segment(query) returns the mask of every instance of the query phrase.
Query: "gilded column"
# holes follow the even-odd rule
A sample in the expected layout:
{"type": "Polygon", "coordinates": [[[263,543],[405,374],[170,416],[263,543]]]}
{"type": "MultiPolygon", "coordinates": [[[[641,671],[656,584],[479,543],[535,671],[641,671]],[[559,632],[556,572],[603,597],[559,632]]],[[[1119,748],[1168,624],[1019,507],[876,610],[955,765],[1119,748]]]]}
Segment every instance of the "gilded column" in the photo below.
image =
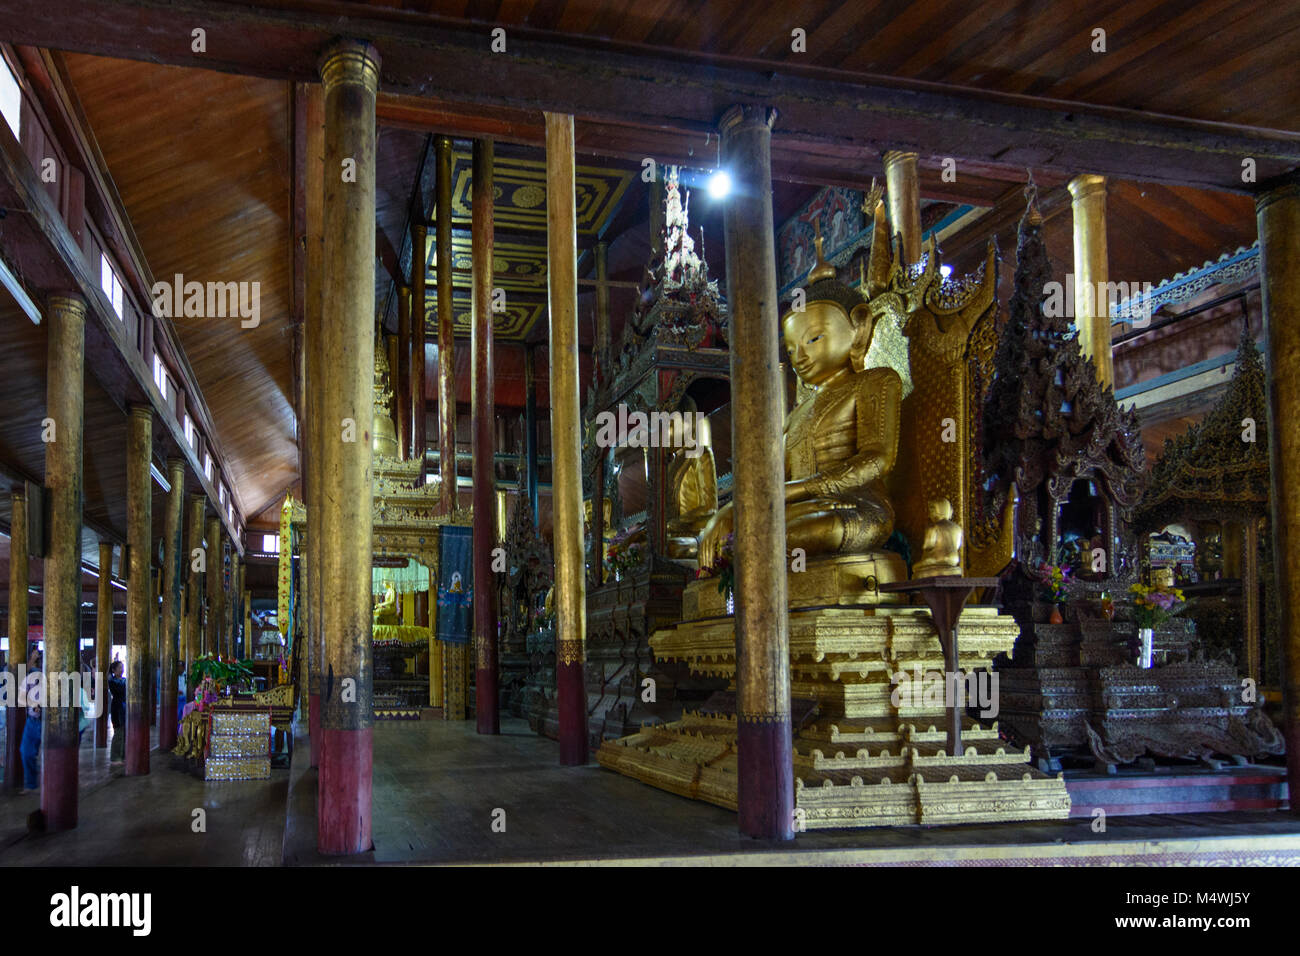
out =
{"type": "Polygon", "coordinates": [[[225,654],[221,638],[221,580],[222,574],[221,523],[219,517],[213,516],[208,519],[205,541],[205,580],[207,596],[206,644],[205,652],[219,657],[225,654]]]}
{"type": "Polygon", "coordinates": [[[1072,198],[1074,257],[1074,300],[1075,320],[1081,352],[1095,362],[1099,382],[1105,387],[1113,387],[1113,365],[1111,349],[1110,304],[1104,290],[1108,284],[1108,263],[1106,217],[1106,180],[1102,176],[1088,174],[1075,177],[1068,185],[1072,198]]]}
{"type": "Polygon", "coordinates": [[[150,726],[156,726],[158,718],[158,680],[157,668],[160,658],[160,650],[161,583],[162,579],[159,570],[150,566],[150,582],[149,649],[148,655],[149,665],[147,671],[148,682],[145,690],[150,726]]]}
{"type": "MultiPolygon", "coordinates": [[[[396,378],[395,386],[396,400],[396,426],[398,438],[398,454],[400,459],[409,460],[414,456],[412,423],[415,418],[411,385],[414,356],[411,350],[411,290],[404,285],[398,288],[398,330],[396,339],[397,361],[389,363],[396,378]]],[[[413,247],[412,271],[419,269],[419,249],[413,247]]]]}
{"type": "MultiPolygon", "coordinates": [[[[187,675],[195,660],[202,655],[201,613],[202,595],[200,572],[195,564],[196,553],[201,553],[203,548],[204,516],[206,505],[206,496],[201,493],[188,495],[189,517],[187,546],[183,561],[187,576],[186,597],[186,628],[185,671],[187,675]]],[[[192,697],[194,689],[187,686],[187,693],[192,697]]]]}
{"type": "Polygon", "coordinates": [[[535,356],[536,350],[534,345],[526,344],[524,368],[525,381],[525,466],[527,470],[526,485],[532,519],[535,529],[539,523],[539,499],[536,382],[535,356]]]}
{"type": "MultiPolygon", "coordinates": [[[[1300,793],[1300,563],[1295,560],[1296,547],[1300,542],[1300,430],[1294,426],[1300,418],[1300,179],[1293,175],[1257,197],[1256,205],[1261,261],[1261,286],[1267,341],[1270,459],[1272,483],[1272,524],[1280,617],[1285,733],[1289,788],[1292,793],[1300,793]]],[[[1300,813],[1300,801],[1291,800],[1291,813],[1300,813]]]]}
{"type": "Polygon", "coordinates": [[[436,293],[438,324],[438,401],[439,423],[439,471],[444,509],[448,511],[455,510],[457,503],[455,350],[452,298],[451,200],[452,190],[452,151],[450,138],[441,135],[435,139],[436,173],[436,293]]]}
{"type": "Polygon", "coordinates": [[[181,613],[181,595],[184,564],[182,552],[185,466],[181,459],[168,459],[170,490],[167,497],[164,527],[163,604],[160,663],[161,680],[159,738],[159,748],[167,752],[176,746],[177,730],[177,688],[181,613]]]}
{"type": "Polygon", "coordinates": [[[152,496],[150,468],[153,414],[149,406],[134,405],[130,408],[127,459],[127,674],[125,769],[126,775],[142,775],[150,773],[150,699],[147,695],[152,664],[149,658],[151,619],[156,609],[151,579],[150,548],[152,521],[152,496]]]}
{"type": "Polygon", "coordinates": [[[425,343],[426,339],[428,236],[426,224],[416,221],[412,226],[412,242],[413,246],[410,307],[411,339],[409,357],[410,377],[407,400],[412,438],[412,453],[420,462],[424,474],[427,442],[427,408],[425,400],[425,385],[427,376],[425,343]]]}
{"type": "Polygon", "coordinates": [[[757,838],[790,839],[793,835],[793,772],[790,703],[783,448],[784,399],[778,345],[780,341],[771,190],[770,147],[774,111],[748,106],[730,108],[720,123],[722,158],[736,185],[724,213],[728,300],[732,324],[730,369],[733,404],[733,433],[737,722],[739,830],[757,838]]]}
{"type": "Polygon", "coordinates": [[[308,452],[304,482],[304,494],[307,520],[304,548],[306,553],[308,642],[302,658],[306,672],[305,689],[310,752],[309,766],[318,768],[321,744],[320,711],[320,692],[323,656],[322,559],[322,537],[320,529],[320,515],[322,510],[320,449],[328,434],[332,437],[337,434],[322,419],[322,301],[323,265],[324,127],[323,98],[320,85],[313,84],[308,87],[308,167],[306,185],[308,195],[307,298],[304,311],[307,375],[306,404],[307,408],[306,437],[308,452]]]}
{"type": "MultiPolygon", "coordinates": [[[[29,578],[29,549],[27,495],[21,485],[11,491],[11,510],[8,629],[9,635],[8,670],[14,673],[16,685],[20,667],[25,668],[28,660],[29,578]]],[[[16,698],[11,698],[6,709],[6,739],[5,784],[7,790],[20,791],[24,786],[20,748],[27,709],[16,705],[16,698]]]]}
{"type": "Polygon", "coordinates": [[[922,232],[920,218],[920,202],[917,154],[913,152],[890,151],[885,153],[883,159],[886,182],[886,196],[891,227],[894,233],[900,236],[903,255],[907,266],[918,262],[922,254],[922,232]]]}
{"type": "Polygon", "coordinates": [[[56,695],[55,674],[80,674],[81,594],[82,462],[84,415],[84,371],[85,301],[76,297],[55,296],[49,299],[46,416],[54,422],[53,440],[45,443],[45,485],[49,504],[43,602],[44,667],[47,681],[42,711],[41,806],[48,830],[70,829],[77,825],[78,809],[80,696],[62,684],[63,693],[56,695]]]}
{"type": "Polygon", "coordinates": [[[356,41],[339,41],[329,49],[320,61],[325,100],[325,146],[324,253],[320,395],[322,414],[319,520],[324,641],[325,648],[321,690],[321,736],[318,812],[318,848],[325,854],[363,853],[371,848],[372,757],[373,753],[371,572],[372,550],[372,466],[368,424],[371,420],[374,360],[375,140],[379,56],[371,45],[356,41]],[[354,171],[352,176],[339,176],[340,169],[354,171]]]}
{"type": "Polygon", "coordinates": [[[577,310],[574,128],[572,115],[544,112],[546,135],[550,386],[551,413],[553,538],[555,561],[555,604],[557,616],[556,677],[560,759],[563,765],[585,765],[589,756],[584,677],[585,647],[585,555],[582,508],[580,399],[577,310]]]}
{"type": "Polygon", "coordinates": [[[106,681],[109,677],[113,636],[113,619],[112,574],[113,542],[100,541],[98,550],[99,556],[98,561],[96,636],[95,648],[98,685],[95,691],[104,695],[100,716],[95,720],[94,745],[97,749],[107,747],[110,716],[106,681]]]}
{"type": "Polygon", "coordinates": [[[492,286],[493,278],[493,145],[491,139],[474,141],[472,175],[472,422],[474,625],[477,730],[481,734],[499,734],[497,642],[492,557],[495,541],[495,497],[492,286]]]}
{"type": "Polygon", "coordinates": [[[1260,633],[1259,584],[1259,517],[1251,515],[1245,522],[1243,528],[1243,545],[1241,578],[1242,586],[1242,623],[1245,636],[1245,668],[1247,676],[1262,684],[1260,633]]]}

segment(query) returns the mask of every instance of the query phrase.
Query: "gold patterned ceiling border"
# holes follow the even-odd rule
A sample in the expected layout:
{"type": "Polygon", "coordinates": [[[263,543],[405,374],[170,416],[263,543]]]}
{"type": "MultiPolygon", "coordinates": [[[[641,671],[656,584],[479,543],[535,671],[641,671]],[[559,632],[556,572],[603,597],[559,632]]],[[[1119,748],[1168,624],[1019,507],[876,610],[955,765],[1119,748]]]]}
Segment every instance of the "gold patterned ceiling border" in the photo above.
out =
{"type": "MultiPolygon", "coordinates": [[[[523,339],[546,310],[543,302],[522,301],[507,294],[505,311],[494,315],[494,335],[500,339],[523,339]]],[[[471,332],[471,304],[468,298],[453,298],[453,333],[458,336],[469,336],[471,332]]],[[[430,298],[428,308],[428,315],[436,317],[435,303],[430,298]]],[[[436,326],[431,322],[426,324],[426,330],[434,331],[436,326]]]]}
{"type": "MultiPolygon", "coordinates": [[[[494,219],[497,227],[520,228],[544,233],[546,229],[545,161],[498,155],[493,164],[494,199],[494,219]]],[[[577,229],[578,235],[595,236],[606,219],[613,213],[633,179],[634,172],[578,165],[575,170],[575,188],[577,229]]],[[[453,154],[452,201],[452,220],[470,222],[470,199],[471,155],[469,151],[456,150],[453,154]]]]}
{"type": "MultiPolygon", "coordinates": [[[[547,249],[544,243],[534,244],[506,241],[494,242],[493,275],[493,287],[513,291],[527,292],[545,296],[547,291],[547,249]]],[[[471,238],[467,232],[453,232],[452,244],[453,288],[458,292],[462,290],[468,293],[472,284],[471,238]]],[[[437,266],[432,264],[428,270],[427,288],[431,294],[436,290],[437,266]]]]}

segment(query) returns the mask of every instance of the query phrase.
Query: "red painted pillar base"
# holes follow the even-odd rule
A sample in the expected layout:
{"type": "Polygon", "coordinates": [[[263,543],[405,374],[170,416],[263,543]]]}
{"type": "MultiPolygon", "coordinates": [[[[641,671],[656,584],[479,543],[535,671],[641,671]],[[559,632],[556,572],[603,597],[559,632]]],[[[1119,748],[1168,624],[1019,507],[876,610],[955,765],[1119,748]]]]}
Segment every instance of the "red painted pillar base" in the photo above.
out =
{"type": "Polygon", "coordinates": [[[150,733],[147,713],[132,713],[128,711],[125,744],[125,773],[129,776],[150,774],[150,733]]]}
{"type": "Polygon", "coordinates": [[[589,756],[586,699],[583,662],[559,663],[556,669],[558,725],[558,736],[561,766],[586,765],[589,756]]]}
{"type": "Polygon", "coordinates": [[[360,730],[323,729],[318,798],[318,849],[322,854],[335,855],[363,853],[372,849],[371,824],[373,746],[373,729],[367,728],[360,730]]]}
{"type": "Polygon", "coordinates": [[[788,841],[794,837],[794,801],[792,767],[792,734],[789,718],[767,718],[760,720],[739,716],[737,723],[738,792],[739,831],[753,838],[788,841]]]}
{"type": "Polygon", "coordinates": [[[310,768],[319,768],[322,742],[321,735],[321,727],[320,698],[319,693],[311,693],[309,697],[308,727],[310,743],[310,768]]]}
{"type": "Polygon", "coordinates": [[[76,828],[78,819],[79,748],[74,744],[61,746],[45,745],[41,757],[41,808],[45,818],[45,829],[52,831],[76,828]]]}
{"type": "Polygon", "coordinates": [[[499,693],[497,681],[497,673],[495,669],[477,668],[476,673],[476,725],[478,734],[500,734],[499,713],[499,693]]]}
{"type": "Polygon", "coordinates": [[[14,791],[22,791],[24,784],[20,749],[26,716],[26,709],[22,707],[12,707],[7,710],[6,721],[5,788],[14,791]]]}
{"type": "Polygon", "coordinates": [[[164,752],[173,750],[176,746],[178,737],[178,727],[176,719],[177,705],[176,693],[172,693],[170,701],[165,693],[160,703],[159,749],[164,752]]]}
{"type": "Polygon", "coordinates": [[[104,692],[105,696],[104,709],[102,715],[94,720],[94,748],[99,749],[108,747],[108,734],[110,717],[107,699],[107,690],[105,686],[104,692]]]}

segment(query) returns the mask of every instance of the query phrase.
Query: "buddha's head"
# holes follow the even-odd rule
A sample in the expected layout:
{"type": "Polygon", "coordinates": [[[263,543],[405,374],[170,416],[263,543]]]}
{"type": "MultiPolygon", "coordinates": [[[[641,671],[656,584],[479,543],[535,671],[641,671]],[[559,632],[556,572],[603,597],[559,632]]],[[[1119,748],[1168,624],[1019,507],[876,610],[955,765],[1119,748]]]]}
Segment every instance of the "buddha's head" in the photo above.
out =
{"type": "Polygon", "coordinates": [[[928,507],[930,520],[935,523],[943,521],[948,521],[952,519],[953,510],[950,501],[946,498],[938,498],[930,500],[928,507]]]}
{"type": "Polygon", "coordinates": [[[871,311],[862,294],[839,280],[833,267],[822,258],[822,242],[819,234],[816,240],[818,263],[808,276],[809,283],[802,307],[793,308],[782,317],[784,342],[792,365],[802,381],[811,386],[820,386],[841,370],[862,368],[874,329],[871,311]]]}

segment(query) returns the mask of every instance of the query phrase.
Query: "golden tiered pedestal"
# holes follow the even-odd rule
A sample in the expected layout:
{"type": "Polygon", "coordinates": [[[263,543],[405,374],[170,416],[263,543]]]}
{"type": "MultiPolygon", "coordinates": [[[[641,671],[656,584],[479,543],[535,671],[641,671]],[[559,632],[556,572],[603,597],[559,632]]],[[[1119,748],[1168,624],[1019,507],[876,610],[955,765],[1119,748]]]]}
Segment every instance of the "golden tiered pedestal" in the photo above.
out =
{"type": "MultiPolygon", "coordinates": [[[[920,693],[895,695],[894,674],[942,674],[943,652],[928,609],[900,603],[795,608],[790,611],[791,697],[817,702],[817,719],[793,734],[797,829],[1066,819],[1071,805],[1062,776],[1047,776],[1030,765],[1028,748],[1018,751],[999,738],[996,721],[981,723],[964,718],[961,757],[946,753],[947,710],[941,700],[928,700],[920,693]]],[[[643,726],[638,733],[602,744],[596,759],[603,766],[674,793],[737,809],[736,723],[734,716],[688,713],[674,723],[643,726]]],[[[697,673],[735,677],[734,618],[720,613],[716,581],[702,580],[688,585],[683,605],[698,616],[656,632],[649,642],[658,659],[684,661],[697,673]]],[[[959,665],[963,672],[990,667],[995,654],[1010,650],[1019,632],[1014,619],[991,607],[967,607],[959,617],[959,665]]],[[[883,600],[900,601],[899,595],[879,595],[883,600]]]]}

